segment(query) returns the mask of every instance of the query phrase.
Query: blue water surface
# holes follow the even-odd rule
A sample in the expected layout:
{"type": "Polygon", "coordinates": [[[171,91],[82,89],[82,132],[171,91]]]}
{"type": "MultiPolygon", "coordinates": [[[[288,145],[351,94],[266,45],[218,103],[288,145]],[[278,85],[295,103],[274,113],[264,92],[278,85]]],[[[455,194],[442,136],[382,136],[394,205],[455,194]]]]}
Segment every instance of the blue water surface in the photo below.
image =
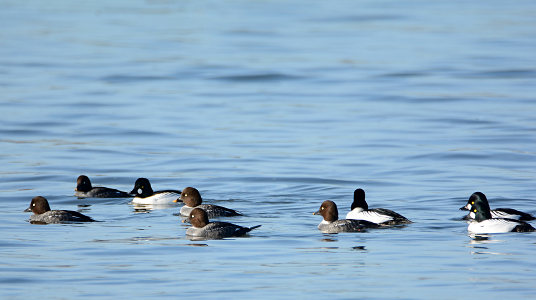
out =
{"type": "Polygon", "coordinates": [[[470,238],[460,208],[474,191],[485,192],[492,207],[510,207],[536,214],[536,2],[532,1],[240,1],[0,1],[0,211],[1,227],[0,299],[179,298],[211,299],[218,298],[381,299],[536,298],[536,234],[497,234],[484,238],[470,238]],[[137,177],[149,177],[155,189],[199,188],[205,202],[233,208],[245,214],[228,221],[247,226],[263,224],[247,237],[210,241],[190,241],[184,236],[187,226],[175,215],[180,207],[140,211],[130,204],[131,199],[78,199],[73,195],[77,176],[87,174],[95,184],[130,191],[137,177]],[[326,198],[337,202],[341,218],[348,212],[355,187],[366,189],[369,206],[394,209],[415,222],[405,227],[356,233],[323,234],[316,228],[322,218],[312,215],[326,198]],[[22,212],[37,194],[48,198],[52,209],[78,210],[102,222],[88,224],[30,225],[28,213],[22,212]]]}

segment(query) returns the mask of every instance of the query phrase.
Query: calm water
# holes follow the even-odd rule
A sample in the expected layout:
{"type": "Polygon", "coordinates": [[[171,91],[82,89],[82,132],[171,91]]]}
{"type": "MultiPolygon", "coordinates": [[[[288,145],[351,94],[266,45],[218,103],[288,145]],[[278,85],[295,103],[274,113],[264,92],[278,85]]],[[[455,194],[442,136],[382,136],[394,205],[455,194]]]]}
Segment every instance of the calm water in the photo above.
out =
{"type": "Polygon", "coordinates": [[[1,225],[0,299],[25,299],[38,295],[47,299],[92,298],[262,298],[415,299],[476,297],[517,299],[536,297],[536,234],[497,234],[481,241],[469,237],[459,209],[474,191],[486,192],[492,207],[512,207],[536,214],[536,1],[463,1],[432,3],[428,1],[147,1],[0,1],[0,165],[0,213],[1,225]],[[174,215],[179,207],[142,212],[134,210],[128,199],[77,199],[72,195],[79,174],[88,174],[94,184],[129,190],[137,177],[149,177],[155,189],[198,187],[206,201],[237,209],[246,215],[231,220],[242,225],[263,225],[246,238],[199,242],[185,239],[185,226],[174,215]],[[404,228],[327,236],[316,229],[321,217],[311,215],[325,199],[335,200],[343,217],[351,205],[353,189],[364,187],[370,206],[394,209],[416,222],[404,228]],[[47,196],[53,209],[76,209],[105,222],[70,225],[31,225],[23,211],[35,195],[47,196]]]}

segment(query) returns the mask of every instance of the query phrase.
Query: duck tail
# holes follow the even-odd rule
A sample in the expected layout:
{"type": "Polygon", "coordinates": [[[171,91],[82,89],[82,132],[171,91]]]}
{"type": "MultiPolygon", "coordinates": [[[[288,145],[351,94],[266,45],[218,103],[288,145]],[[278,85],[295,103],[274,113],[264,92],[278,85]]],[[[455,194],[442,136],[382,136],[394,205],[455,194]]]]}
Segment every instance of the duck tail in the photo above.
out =
{"type": "Polygon", "coordinates": [[[536,229],[529,224],[524,222],[522,222],[522,223],[514,228],[513,232],[532,232],[536,231],[536,229]]]}
{"type": "Polygon", "coordinates": [[[251,228],[250,226],[249,231],[253,230],[262,226],[263,225],[257,225],[252,227],[251,228]]]}

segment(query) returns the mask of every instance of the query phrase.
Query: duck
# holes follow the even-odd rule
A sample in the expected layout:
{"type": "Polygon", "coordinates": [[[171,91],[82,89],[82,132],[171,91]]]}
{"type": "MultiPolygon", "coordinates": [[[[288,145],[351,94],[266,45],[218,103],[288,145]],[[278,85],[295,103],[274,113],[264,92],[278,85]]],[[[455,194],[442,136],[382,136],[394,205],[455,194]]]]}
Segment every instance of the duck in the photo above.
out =
{"type": "Polygon", "coordinates": [[[33,212],[29,219],[30,223],[39,224],[61,223],[76,222],[94,222],[95,220],[90,217],[83,214],[75,211],[65,210],[51,210],[48,201],[45,197],[41,196],[37,196],[32,199],[28,208],[23,212],[33,212]]]}
{"type": "Polygon", "coordinates": [[[154,204],[172,204],[175,200],[179,198],[181,194],[181,190],[167,190],[153,191],[150,182],[147,178],[138,178],[135,182],[134,189],[130,192],[134,197],[132,201],[133,204],[151,205],[154,204]]]}
{"type": "MultiPolygon", "coordinates": [[[[492,210],[490,210],[492,218],[502,218],[519,220],[524,221],[528,221],[535,220],[536,218],[530,214],[515,209],[509,208],[499,208],[492,210]]],[[[471,211],[474,204],[470,197],[465,206],[460,207],[460,210],[471,211]]],[[[470,213],[463,217],[464,220],[471,220],[470,213]]]]}
{"type": "Polygon", "coordinates": [[[471,221],[469,221],[468,232],[474,234],[485,234],[511,232],[532,232],[536,229],[524,221],[504,218],[492,218],[490,207],[486,196],[480,192],[475,192],[470,196],[469,201],[472,205],[470,213],[471,217],[471,221]]]}
{"type": "Polygon", "coordinates": [[[128,193],[115,189],[104,187],[93,187],[89,178],[85,175],[80,175],[77,179],[77,185],[75,189],[75,195],[79,198],[89,198],[87,197],[96,198],[125,198],[133,196],[128,193]]]}
{"type": "Polygon", "coordinates": [[[409,219],[391,210],[382,208],[369,209],[367,203],[365,199],[365,190],[359,188],[354,191],[354,198],[353,202],[351,206],[351,211],[347,213],[346,218],[347,219],[364,220],[375,223],[379,225],[386,226],[408,224],[412,223],[409,219]]]}
{"type": "Polygon", "coordinates": [[[242,236],[254,229],[261,227],[261,225],[257,225],[252,227],[245,227],[226,222],[209,222],[209,218],[207,212],[200,208],[195,208],[191,210],[189,217],[189,222],[193,225],[186,230],[186,235],[193,239],[221,239],[231,237],[237,237],[242,236]]]}
{"type": "Polygon", "coordinates": [[[321,205],[318,211],[312,214],[315,215],[320,215],[324,218],[318,226],[318,229],[324,233],[356,232],[364,231],[367,228],[377,228],[380,226],[378,224],[365,220],[344,219],[338,220],[338,212],[337,205],[333,201],[329,200],[325,200],[321,205]]]}
{"type": "Polygon", "coordinates": [[[216,205],[206,204],[202,204],[202,198],[199,191],[195,188],[191,187],[187,187],[183,189],[179,199],[174,200],[175,203],[181,201],[185,204],[180,210],[180,216],[188,217],[194,208],[200,208],[204,210],[207,214],[208,218],[223,217],[241,216],[242,214],[232,209],[216,205]]]}

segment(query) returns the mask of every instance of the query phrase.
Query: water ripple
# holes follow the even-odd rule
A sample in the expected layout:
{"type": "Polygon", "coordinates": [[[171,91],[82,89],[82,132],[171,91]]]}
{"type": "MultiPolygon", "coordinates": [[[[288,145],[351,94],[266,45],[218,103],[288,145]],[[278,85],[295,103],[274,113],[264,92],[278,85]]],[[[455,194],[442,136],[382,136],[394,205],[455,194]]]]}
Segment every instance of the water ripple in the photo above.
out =
{"type": "Polygon", "coordinates": [[[213,77],[211,79],[227,81],[246,82],[253,82],[258,81],[262,82],[267,81],[278,81],[295,80],[304,78],[300,76],[279,73],[256,73],[254,74],[230,75],[219,76],[213,77]]]}
{"type": "Polygon", "coordinates": [[[176,80],[178,79],[172,76],[159,76],[153,75],[155,76],[143,75],[110,75],[108,76],[102,77],[101,80],[108,83],[132,83],[148,81],[165,81],[176,80]]]}
{"type": "Polygon", "coordinates": [[[339,15],[335,17],[322,18],[312,19],[309,21],[314,22],[320,22],[355,23],[362,23],[384,21],[398,21],[406,19],[407,17],[403,15],[385,14],[364,14],[360,15],[351,15],[341,16],[339,15]]]}
{"type": "Polygon", "coordinates": [[[530,69],[506,69],[504,70],[495,70],[481,71],[469,73],[465,73],[465,77],[471,78],[475,78],[486,79],[486,78],[493,79],[536,79],[536,70],[530,69]]]}

